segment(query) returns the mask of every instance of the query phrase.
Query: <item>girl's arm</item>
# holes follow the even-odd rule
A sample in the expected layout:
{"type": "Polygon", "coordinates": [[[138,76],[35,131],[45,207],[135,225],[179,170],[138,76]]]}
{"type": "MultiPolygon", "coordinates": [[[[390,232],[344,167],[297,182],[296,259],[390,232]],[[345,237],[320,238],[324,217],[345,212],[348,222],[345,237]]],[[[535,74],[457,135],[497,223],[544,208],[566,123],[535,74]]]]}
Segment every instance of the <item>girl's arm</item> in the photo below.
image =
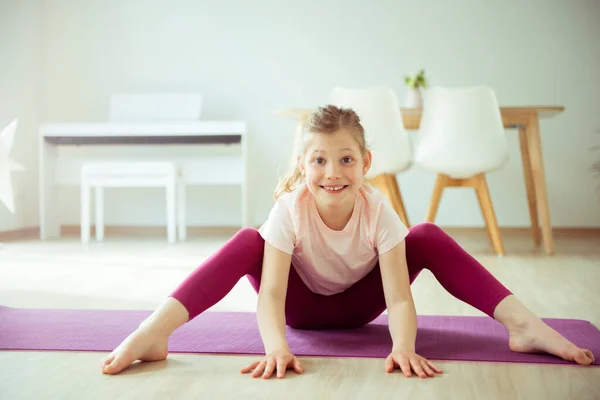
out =
{"type": "Polygon", "coordinates": [[[386,303],[388,310],[388,317],[390,333],[393,341],[393,351],[397,351],[414,352],[417,330],[417,317],[411,291],[407,264],[406,260],[405,241],[402,242],[389,251],[380,255],[379,259],[380,269],[383,281],[383,285],[386,303]]]}
{"type": "Polygon", "coordinates": [[[257,317],[259,329],[265,348],[265,353],[269,354],[277,350],[284,350],[289,351],[289,346],[285,334],[285,305],[289,273],[291,262],[291,255],[281,251],[266,242],[265,243],[262,274],[260,287],[258,297],[257,317]]]}

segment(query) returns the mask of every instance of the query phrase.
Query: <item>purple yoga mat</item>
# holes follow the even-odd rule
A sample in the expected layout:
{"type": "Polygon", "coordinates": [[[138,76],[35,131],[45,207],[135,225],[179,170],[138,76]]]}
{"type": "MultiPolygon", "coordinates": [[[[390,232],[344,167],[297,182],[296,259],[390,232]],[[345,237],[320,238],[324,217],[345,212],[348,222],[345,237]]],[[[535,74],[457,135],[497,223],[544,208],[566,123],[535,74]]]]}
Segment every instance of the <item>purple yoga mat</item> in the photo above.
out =
{"type": "MultiPolygon", "coordinates": [[[[0,306],[0,350],[111,351],[124,339],[149,315],[152,311],[120,310],[31,309],[0,306]]],[[[470,316],[418,316],[417,353],[432,360],[448,360],[563,364],[568,363],[560,358],[545,354],[525,354],[512,352],[508,347],[508,336],[504,327],[498,322],[488,317],[470,316]]],[[[231,312],[205,312],[175,331],[169,340],[169,352],[178,353],[265,354],[257,326],[255,313],[231,312]]],[[[387,315],[382,315],[368,325],[359,329],[314,331],[287,328],[287,336],[292,352],[298,356],[353,357],[385,358],[389,354],[392,344],[387,325],[387,315]]],[[[596,359],[595,364],[600,365],[600,332],[589,321],[566,319],[544,319],[544,321],[578,346],[592,350],[596,359]]]]}

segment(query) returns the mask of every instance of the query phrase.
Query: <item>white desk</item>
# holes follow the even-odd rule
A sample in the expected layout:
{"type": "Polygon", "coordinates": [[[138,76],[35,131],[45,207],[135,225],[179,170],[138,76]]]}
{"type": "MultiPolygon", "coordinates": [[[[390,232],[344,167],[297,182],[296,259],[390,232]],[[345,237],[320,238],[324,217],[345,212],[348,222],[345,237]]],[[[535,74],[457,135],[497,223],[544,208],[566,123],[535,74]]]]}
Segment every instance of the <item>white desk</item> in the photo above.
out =
{"type": "Polygon", "coordinates": [[[248,190],[246,123],[242,121],[194,121],[188,122],[134,123],[53,123],[43,124],[40,128],[39,155],[39,190],[40,236],[41,240],[60,236],[61,223],[56,202],[57,185],[80,185],[80,168],[84,161],[126,158],[131,160],[132,156],[123,152],[123,146],[162,146],[173,145],[196,146],[238,146],[240,150],[236,156],[222,155],[197,156],[193,153],[180,155],[167,152],[152,159],[171,160],[177,162],[183,169],[183,180],[188,185],[241,185],[242,228],[251,226],[248,190]],[[114,151],[108,151],[108,155],[79,155],[75,157],[61,157],[60,148],[67,147],[89,148],[103,146],[115,147],[114,151]]]}

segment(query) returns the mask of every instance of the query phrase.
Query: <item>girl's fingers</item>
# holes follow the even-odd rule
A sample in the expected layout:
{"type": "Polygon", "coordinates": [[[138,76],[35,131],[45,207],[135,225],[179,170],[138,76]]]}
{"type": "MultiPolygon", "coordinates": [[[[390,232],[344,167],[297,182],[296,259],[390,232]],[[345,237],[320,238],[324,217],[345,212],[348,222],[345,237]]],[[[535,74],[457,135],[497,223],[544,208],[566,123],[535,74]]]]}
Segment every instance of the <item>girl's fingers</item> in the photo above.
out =
{"type": "Polygon", "coordinates": [[[427,363],[427,360],[423,359],[420,361],[421,366],[427,375],[431,377],[435,376],[435,374],[433,370],[431,369],[427,363]]]}
{"type": "Polygon", "coordinates": [[[266,361],[264,360],[262,360],[254,370],[253,374],[252,372],[252,377],[256,378],[263,374],[266,365],[266,361]]]}
{"type": "Polygon", "coordinates": [[[245,367],[241,368],[240,372],[245,373],[252,372],[251,376],[256,378],[262,375],[262,379],[268,379],[275,373],[278,378],[283,378],[285,375],[288,367],[292,367],[296,373],[300,374],[304,372],[300,360],[294,357],[289,361],[286,361],[286,357],[281,358],[269,357],[262,360],[253,362],[245,367]]]}
{"type": "Polygon", "coordinates": [[[406,357],[401,357],[400,360],[394,360],[399,364],[400,368],[406,377],[412,377],[411,368],[409,361],[406,357]]]}
{"type": "Polygon", "coordinates": [[[256,368],[260,361],[256,361],[241,369],[241,373],[247,373],[251,371],[256,368]]]}
{"type": "Polygon", "coordinates": [[[280,359],[278,360],[277,361],[277,377],[279,378],[283,378],[285,375],[287,368],[287,364],[284,359],[280,359]]]}
{"type": "Polygon", "coordinates": [[[427,363],[435,372],[439,373],[443,373],[442,369],[438,367],[432,362],[428,360],[427,359],[427,363]]]}
{"type": "Polygon", "coordinates": [[[410,360],[410,364],[415,372],[419,377],[423,378],[427,377],[427,376],[423,370],[422,366],[421,368],[420,360],[416,358],[411,358],[410,360]]]}
{"type": "Polygon", "coordinates": [[[274,371],[276,366],[276,360],[273,358],[269,358],[267,362],[266,367],[264,373],[262,377],[265,379],[270,378],[274,371]]]}
{"type": "Polygon", "coordinates": [[[386,372],[390,373],[393,372],[395,365],[392,355],[391,354],[386,358],[385,363],[385,368],[386,372]]]}
{"type": "Polygon", "coordinates": [[[299,374],[301,374],[303,371],[302,365],[299,359],[294,357],[293,364],[294,371],[299,374]]]}

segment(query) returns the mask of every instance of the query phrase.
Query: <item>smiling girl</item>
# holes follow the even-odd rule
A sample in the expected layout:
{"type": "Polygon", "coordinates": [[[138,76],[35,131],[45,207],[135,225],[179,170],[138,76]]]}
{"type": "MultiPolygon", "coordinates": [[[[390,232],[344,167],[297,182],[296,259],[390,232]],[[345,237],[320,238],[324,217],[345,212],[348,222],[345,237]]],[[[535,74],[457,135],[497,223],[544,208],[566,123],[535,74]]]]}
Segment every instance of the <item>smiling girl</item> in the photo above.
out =
{"type": "Polygon", "coordinates": [[[417,318],[410,285],[423,269],[427,268],[450,294],[501,322],[509,332],[509,347],[516,352],[546,352],[580,364],[591,364],[595,358],[589,350],[579,348],[556,332],[530,311],[479,263],[436,225],[427,222],[407,229],[381,193],[364,183],[373,157],[366,146],[364,130],[355,112],[329,105],[318,109],[310,118],[294,168],[280,183],[276,191],[276,202],[266,222],[259,230],[242,229],[220,249],[192,272],[152,315],[102,362],[102,373],[116,374],[137,360],[148,361],[164,360],[167,356],[168,339],[172,332],[225,297],[242,277],[247,276],[258,295],[257,320],[266,355],[240,370],[255,377],[284,377],[288,367],[302,373],[301,361],[291,352],[285,334],[287,326],[298,329],[358,328],[369,323],[387,309],[392,346],[384,364],[385,371],[391,372],[397,367],[407,376],[431,377],[442,371],[438,366],[416,353],[417,318]]]}

